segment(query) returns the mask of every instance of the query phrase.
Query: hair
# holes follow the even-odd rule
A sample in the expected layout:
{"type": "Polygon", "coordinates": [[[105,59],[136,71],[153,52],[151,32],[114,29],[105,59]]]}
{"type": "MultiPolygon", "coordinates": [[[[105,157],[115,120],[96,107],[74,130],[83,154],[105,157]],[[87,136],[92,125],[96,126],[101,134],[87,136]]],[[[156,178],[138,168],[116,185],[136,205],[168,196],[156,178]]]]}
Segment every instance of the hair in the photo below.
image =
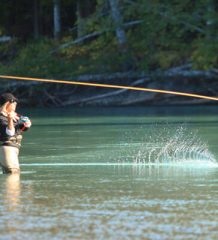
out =
{"type": "Polygon", "coordinates": [[[6,106],[7,102],[2,105],[0,105],[0,112],[5,111],[6,111],[6,106]]]}

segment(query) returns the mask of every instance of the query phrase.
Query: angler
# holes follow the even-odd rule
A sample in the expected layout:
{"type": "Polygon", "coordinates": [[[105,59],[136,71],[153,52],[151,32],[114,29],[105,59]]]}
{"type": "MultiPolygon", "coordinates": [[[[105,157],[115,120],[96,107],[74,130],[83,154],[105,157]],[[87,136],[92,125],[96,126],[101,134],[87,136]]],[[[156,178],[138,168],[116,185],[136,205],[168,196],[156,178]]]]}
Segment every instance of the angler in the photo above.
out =
{"type": "Polygon", "coordinates": [[[17,114],[16,111],[18,100],[13,94],[9,93],[5,93],[0,96],[0,165],[2,169],[3,173],[20,173],[19,158],[18,160],[20,146],[21,146],[22,137],[22,133],[31,127],[31,122],[28,117],[24,117],[17,114]]]}

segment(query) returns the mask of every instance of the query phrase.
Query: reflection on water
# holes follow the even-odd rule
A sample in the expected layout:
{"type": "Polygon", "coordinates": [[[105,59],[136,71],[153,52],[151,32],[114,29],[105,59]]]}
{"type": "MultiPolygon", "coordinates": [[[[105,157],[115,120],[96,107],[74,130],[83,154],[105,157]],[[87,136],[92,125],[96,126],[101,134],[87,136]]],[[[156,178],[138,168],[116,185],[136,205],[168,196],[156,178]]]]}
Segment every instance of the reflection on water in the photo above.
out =
{"type": "MultiPolygon", "coordinates": [[[[179,181],[180,178],[185,178],[194,179],[195,177],[199,178],[200,177],[204,178],[205,177],[211,176],[211,174],[215,174],[218,170],[218,164],[211,165],[207,163],[203,164],[199,166],[192,162],[191,164],[186,164],[158,165],[160,164],[149,165],[137,164],[133,164],[131,168],[131,174],[136,177],[140,177],[156,179],[162,178],[169,179],[167,178],[175,179],[175,181],[179,181]]],[[[125,168],[125,166],[119,165],[121,166],[117,166],[118,170],[122,172],[125,168]]]]}
{"type": "Polygon", "coordinates": [[[5,194],[4,194],[6,206],[8,207],[8,211],[13,211],[18,207],[20,203],[21,187],[20,178],[20,174],[12,174],[6,176],[5,185],[5,194]]]}
{"type": "Polygon", "coordinates": [[[17,229],[19,228],[20,224],[19,217],[22,203],[21,202],[21,197],[22,193],[21,188],[20,174],[13,174],[9,175],[1,175],[0,192],[1,197],[0,204],[1,204],[0,209],[0,233],[0,239],[19,239],[17,229]]]}
{"type": "Polygon", "coordinates": [[[218,172],[216,167],[202,168],[172,166],[138,165],[112,165],[98,166],[92,165],[82,166],[78,165],[66,166],[26,165],[20,181],[18,176],[9,176],[5,178],[5,186],[1,185],[1,192],[5,187],[4,200],[0,207],[1,212],[0,225],[1,236],[6,240],[8,235],[13,239],[129,239],[200,239],[202,235],[214,240],[218,233],[216,217],[217,213],[217,186],[218,172]],[[22,192],[20,185],[22,183],[22,192]]]}

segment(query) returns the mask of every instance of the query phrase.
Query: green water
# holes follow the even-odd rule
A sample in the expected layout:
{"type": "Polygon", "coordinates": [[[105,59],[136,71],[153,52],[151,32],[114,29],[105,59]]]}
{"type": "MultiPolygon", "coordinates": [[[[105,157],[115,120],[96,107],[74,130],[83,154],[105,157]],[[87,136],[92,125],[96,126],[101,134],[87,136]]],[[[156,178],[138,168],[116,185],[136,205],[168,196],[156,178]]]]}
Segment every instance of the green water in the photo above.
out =
{"type": "Polygon", "coordinates": [[[33,125],[31,130],[25,134],[20,157],[22,172],[20,176],[14,175],[10,176],[0,175],[0,239],[122,239],[217,239],[218,233],[218,200],[218,149],[217,145],[218,115],[216,106],[200,107],[141,108],[69,109],[24,110],[32,117],[33,125]]]}

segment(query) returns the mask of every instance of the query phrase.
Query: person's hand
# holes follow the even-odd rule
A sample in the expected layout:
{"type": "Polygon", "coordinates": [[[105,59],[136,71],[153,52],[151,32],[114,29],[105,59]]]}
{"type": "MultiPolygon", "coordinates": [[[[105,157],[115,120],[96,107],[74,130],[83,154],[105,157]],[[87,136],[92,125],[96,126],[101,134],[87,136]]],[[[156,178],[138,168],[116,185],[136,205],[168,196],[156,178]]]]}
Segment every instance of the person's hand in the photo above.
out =
{"type": "Polygon", "coordinates": [[[24,125],[26,128],[30,128],[32,124],[30,120],[29,120],[25,122],[24,125]]]}
{"type": "Polygon", "coordinates": [[[9,112],[7,116],[8,118],[8,120],[18,121],[19,120],[19,116],[18,118],[17,113],[12,111],[13,112],[9,112]]]}
{"type": "Polygon", "coordinates": [[[30,128],[32,124],[29,118],[25,116],[20,116],[19,122],[22,124],[23,124],[24,129],[26,129],[30,128]]]}

